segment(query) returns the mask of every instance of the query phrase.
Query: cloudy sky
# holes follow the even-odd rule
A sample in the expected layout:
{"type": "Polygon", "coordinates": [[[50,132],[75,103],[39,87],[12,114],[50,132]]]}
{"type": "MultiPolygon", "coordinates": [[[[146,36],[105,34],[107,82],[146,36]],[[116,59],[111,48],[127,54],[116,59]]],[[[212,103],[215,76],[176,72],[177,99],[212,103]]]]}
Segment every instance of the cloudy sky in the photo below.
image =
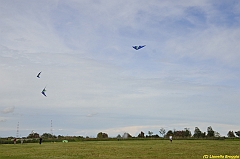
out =
{"type": "Polygon", "coordinates": [[[123,0],[119,1],[105,0],[25,0],[21,1],[15,0],[8,1],[0,0],[0,137],[17,136],[17,127],[19,122],[19,137],[26,136],[33,130],[40,134],[52,131],[56,135],[77,135],[95,137],[98,132],[104,132],[113,137],[127,132],[136,137],[142,131],[146,133],[150,131],[157,135],[160,128],[181,130],[188,127],[193,132],[195,127],[199,127],[201,131],[206,131],[208,125],[225,137],[229,130],[235,131],[240,130],[239,120],[240,100],[240,2],[236,0],[225,1],[221,0],[197,1],[181,0],[177,1],[165,0],[123,0]],[[147,46],[137,51],[131,47],[135,45],[145,45],[147,46]],[[47,97],[42,96],[41,91],[46,86],[47,97]],[[35,76],[42,71],[40,80],[35,76]]]}

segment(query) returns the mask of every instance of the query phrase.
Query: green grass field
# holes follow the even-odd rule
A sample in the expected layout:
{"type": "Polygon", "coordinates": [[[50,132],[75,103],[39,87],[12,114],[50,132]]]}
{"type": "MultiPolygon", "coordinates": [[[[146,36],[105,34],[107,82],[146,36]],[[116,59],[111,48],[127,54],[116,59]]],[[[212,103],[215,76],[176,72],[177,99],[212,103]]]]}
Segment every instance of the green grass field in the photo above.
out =
{"type": "Polygon", "coordinates": [[[55,143],[45,143],[43,142],[41,146],[37,143],[24,143],[23,145],[19,144],[0,144],[0,159],[51,159],[68,159],[75,158],[79,159],[84,158],[94,159],[98,158],[105,159],[124,159],[128,158],[145,159],[164,158],[162,159],[175,158],[184,158],[188,159],[193,158],[203,158],[203,155],[210,155],[207,157],[211,158],[210,154],[215,156],[219,155],[223,155],[240,156],[240,140],[174,140],[172,144],[167,140],[123,140],[119,141],[91,141],[73,142],[63,143],[59,142],[55,143]]]}

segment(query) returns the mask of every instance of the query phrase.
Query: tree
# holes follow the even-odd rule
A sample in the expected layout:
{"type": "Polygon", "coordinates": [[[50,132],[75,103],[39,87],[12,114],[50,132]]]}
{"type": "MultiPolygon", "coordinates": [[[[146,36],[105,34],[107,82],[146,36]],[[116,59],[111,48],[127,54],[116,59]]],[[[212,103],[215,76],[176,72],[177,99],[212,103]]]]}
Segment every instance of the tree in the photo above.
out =
{"type": "Polygon", "coordinates": [[[184,128],[184,130],[174,130],[173,132],[173,136],[180,138],[191,137],[191,132],[189,128],[184,128]]]}
{"type": "Polygon", "coordinates": [[[159,132],[162,136],[163,138],[165,136],[166,130],[163,128],[162,127],[159,131],[159,132]]]}
{"type": "Polygon", "coordinates": [[[58,135],[57,138],[60,139],[65,137],[62,135],[58,135]]]}
{"type": "Polygon", "coordinates": [[[167,137],[172,136],[173,136],[173,131],[171,130],[169,130],[166,135],[167,137]]]}
{"type": "Polygon", "coordinates": [[[191,137],[192,136],[191,132],[189,128],[184,128],[184,137],[191,137]]]}
{"type": "Polygon", "coordinates": [[[159,135],[157,134],[150,136],[153,138],[159,138],[159,135]]]}
{"type": "Polygon", "coordinates": [[[195,127],[194,133],[193,137],[198,138],[202,137],[203,139],[206,135],[204,131],[204,133],[202,132],[201,131],[198,127],[195,127]]]}
{"type": "Polygon", "coordinates": [[[139,135],[137,136],[140,138],[144,138],[145,136],[144,137],[144,132],[141,131],[139,135]]]}
{"type": "Polygon", "coordinates": [[[148,131],[149,136],[151,137],[153,133],[154,132],[148,131]]]}
{"type": "Polygon", "coordinates": [[[33,132],[31,133],[26,137],[29,138],[39,138],[40,137],[38,133],[33,132]]]}
{"type": "Polygon", "coordinates": [[[235,137],[235,136],[233,131],[229,131],[227,135],[229,137],[235,137]]]}
{"type": "Polygon", "coordinates": [[[178,137],[184,137],[184,132],[179,130],[174,130],[173,132],[173,136],[178,137]]]}
{"type": "Polygon", "coordinates": [[[216,131],[214,131],[214,137],[221,137],[220,133],[216,131]]]}
{"type": "Polygon", "coordinates": [[[200,129],[197,127],[195,127],[194,134],[193,136],[199,138],[200,138],[202,133],[200,129]]]}
{"type": "Polygon", "coordinates": [[[214,137],[215,135],[214,131],[210,125],[207,129],[207,137],[214,137]]]}
{"type": "Polygon", "coordinates": [[[121,139],[121,135],[119,133],[117,136],[117,139],[121,139]]]}
{"type": "Polygon", "coordinates": [[[44,138],[58,138],[56,136],[49,133],[43,133],[41,137],[44,138]]]}
{"type": "Polygon", "coordinates": [[[100,132],[97,134],[97,138],[108,138],[108,134],[100,132]]]}

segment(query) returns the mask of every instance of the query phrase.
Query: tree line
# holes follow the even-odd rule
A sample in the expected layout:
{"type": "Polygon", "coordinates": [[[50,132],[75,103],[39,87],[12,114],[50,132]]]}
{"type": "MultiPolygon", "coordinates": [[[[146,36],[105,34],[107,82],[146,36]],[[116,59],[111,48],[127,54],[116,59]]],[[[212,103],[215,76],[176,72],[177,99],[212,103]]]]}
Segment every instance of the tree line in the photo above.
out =
{"type": "MultiPolygon", "coordinates": [[[[169,138],[169,136],[173,136],[175,138],[212,138],[221,137],[220,132],[219,134],[216,130],[215,132],[211,126],[207,127],[207,132],[202,132],[197,126],[192,134],[189,128],[184,128],[184,130],[169,130],[166,132],[167,131],[163,128],[162,127],[159,131],[160,136],[157,134],[155,134],[154,136],[152,131],[148,131],[148,133],[146,136],[145,133],[141,131],[138,135],[137,137],[140,138],[156,138],[160,137],[165,138],[169,138]]],[[[239,137],[240,139],[240,131],[230,131],[227,133],[227,137],[232,138],[239,137]]],[[[118,134],[117,138],[132,138],[132,134],[131,136],[130,134],[125,132],[123,135],[118,134]]],[[[106,133],[100,132],[97,134],[97,138],[108,138],[108,134],[106,133]]]]}
{"type": "MultiPolygon", "coordinates": [[[[217,137],[221,137],[220,132],[219,134],[216,130],[215,132],[211,126],[207,127],[207,132],[203,132],[197,127],[196,126],[193,134],[192,134],[189,128],[184,128],[184,130],[169,130],[166,134],[166,130],[163,128],[160,129],[159,132],[160,133],[162,137],[167,137],[171,136],[179,138],[191,138],[189,137],[196,138],[206,138],[217,137]]],[[[227,137],[233,138],[236,137],[240,137],[240,131],[230,131],[227,133],[227,137]]]]}
{"type": "MultiPolygon", "coordinates": [[[[221,137],[219,133],[216,130],[215,132],[211,126],[208,126],[206,132],[201,131],[198,127],[195,127],[193,134],[192,133],[189,128],[185,128],[182,130],[169,130],[167,131],[163,128],[160,129],[159,132],[160,135],[156,134],[154,136],[152,131],[148,131],[147,135],[143,132],[142,131],[135,137],[130,134],[126,132],[123,134],[122,135],[118,134],[116,137],[117,139],[136,138],[169,138],[169,136],[171,136],[175,138],[208,138],[221,137]]],[[[44,133],[41,135],[37,133],[33,132],[35,133],[31,133],[26,137],[24,138],[28,139],[41,138],[39,137],[46,139],[63,139],[67,137],[68,138],[85,138],[82,136],[64,136],[58,135],[58,136],[48,133],[44,133]]],[[[240,131],[228,131],[227,136],[229,138],[234,138],[239,137],[240,139],[240,131]]],[[[104,139],[109,138],[107,133],[99,132],[96,137],[98,139],[104,139]]],[[[9,139],[13,139],[15,137],[8,137],[9,139]]],[[[87,135],[86,138],[89,138],[87,135]]]]}

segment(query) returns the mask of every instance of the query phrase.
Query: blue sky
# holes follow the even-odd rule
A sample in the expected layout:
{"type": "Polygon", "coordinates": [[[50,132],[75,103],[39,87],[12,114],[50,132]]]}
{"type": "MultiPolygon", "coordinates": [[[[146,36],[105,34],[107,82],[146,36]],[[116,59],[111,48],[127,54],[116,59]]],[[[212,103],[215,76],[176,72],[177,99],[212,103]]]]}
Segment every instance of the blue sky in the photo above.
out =
{"type": "Polygon", "coordinates": [[[95,137],[98,132],[106,132],[112,137],[127,132],[136,137],[141,131],[146,132],[151,131],[155,134],[159,134],[159,129],[163,127],[167,130],[190,128],[193,133],[195,127],[199,127],[201,131],[206,131],[208,125],[225,137],[229,130],[236,131],[240,130],[238,117],[240,110],[240,66],[239,62],[240,56],[239,50],[240,34],[240,2],[235,0],[229,1],[216,0],[210,1],[185,1],[133,0],[129,1],[93,0],[73,0],[11,1],[0,0],[0,95],[0,137],[16,136],[18,121],[19,123],[19,136],[26,136],[33,130],[41,134],[51,130],[51,120],[54,135],[77,135],[95,137]],[[133,45],[147,45],[142,49],[137,51],[132,48],[133,45]],[[46,86],[47,97],[41,96],[41,90],[46,86]],[[35,76],[42,71],[40,80],[35,76]]]}

